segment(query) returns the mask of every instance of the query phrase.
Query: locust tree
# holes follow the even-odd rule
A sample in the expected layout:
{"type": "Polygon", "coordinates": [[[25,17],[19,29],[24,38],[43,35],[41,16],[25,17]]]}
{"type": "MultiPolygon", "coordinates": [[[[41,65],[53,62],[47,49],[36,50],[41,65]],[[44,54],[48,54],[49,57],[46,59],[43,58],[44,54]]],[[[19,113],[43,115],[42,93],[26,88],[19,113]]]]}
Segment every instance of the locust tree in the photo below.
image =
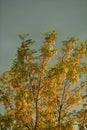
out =
{"type": "Polygon", "coordinates": [[[87,67],[86,63],[87,53],[87,43],[86,41],[82,43],[76,38],[72,37],[62,42],[61,48],[56,48],[57,44],[57,34],[55,30],[52,31],[44,34],[44,40],[41,46],[40,46],[38,50],[35,50],[34,47],[35,42],[30,38],[28,38],[29,34],[18,35],[20,36],[21,42],[20,46],[18,47],[16,57],[10,69],[2,74],[0,77],[0,100],[2,103],[5,110],[5,111],[4,115],[0,114],[0,123],[1,129],[8,130],[6,129],[21,130],[49,130],[54,129],[54,130],[58,129],[60,130],[64,129],[68,130],[69,129],[73,129],[72,125],[74,120],[75,116],[72,114],[76,106],[80,105],[82,101],[83,92],[84,88],[83,81],[84,83],[86,82],[82,77],[87,74],[87,67]],[[56,55],[58,57],[54,64],[50,60],[56,55]],[[48,64],[52,63],[52,65],[48,64]]]}

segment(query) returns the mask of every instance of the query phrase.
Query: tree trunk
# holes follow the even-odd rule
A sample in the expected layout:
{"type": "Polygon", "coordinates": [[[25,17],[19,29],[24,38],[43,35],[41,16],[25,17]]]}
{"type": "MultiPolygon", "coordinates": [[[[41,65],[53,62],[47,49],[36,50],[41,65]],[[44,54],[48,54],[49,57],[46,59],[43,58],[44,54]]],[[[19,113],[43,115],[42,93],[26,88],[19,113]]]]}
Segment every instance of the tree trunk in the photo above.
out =
{"type": "Polygon", "coordinates": [[[36,99],[36,117],[34,130],[37,130],[38,120],[38,99],[36,99]]]}

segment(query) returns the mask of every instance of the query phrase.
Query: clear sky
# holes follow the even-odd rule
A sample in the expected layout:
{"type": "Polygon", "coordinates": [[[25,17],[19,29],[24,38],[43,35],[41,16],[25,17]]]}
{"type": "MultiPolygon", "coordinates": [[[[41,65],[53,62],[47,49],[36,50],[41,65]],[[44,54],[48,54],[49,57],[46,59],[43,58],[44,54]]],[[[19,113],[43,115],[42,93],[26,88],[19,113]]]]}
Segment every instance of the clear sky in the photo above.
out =
{"type": "Polygon", "coordinates": [[[42,34],[43,33],[54,28],[55,28],[58,33],[59,45],[60,43],[60,42],[64,40],[68,37],[73,36],[79,37],[83,40],[86,40],[87,38],[87,0],[0,0],[0,74],[5,71],[9,69],[9,67],[12,63],[16,53],[17,47],[19,46],[20,42],[17,36],[18,33],[30,33],[30,35],[37,43],[35,44],[35,48],[38,44],[39,46],[42,42],[40,41],[43,39],[42,34]]]}

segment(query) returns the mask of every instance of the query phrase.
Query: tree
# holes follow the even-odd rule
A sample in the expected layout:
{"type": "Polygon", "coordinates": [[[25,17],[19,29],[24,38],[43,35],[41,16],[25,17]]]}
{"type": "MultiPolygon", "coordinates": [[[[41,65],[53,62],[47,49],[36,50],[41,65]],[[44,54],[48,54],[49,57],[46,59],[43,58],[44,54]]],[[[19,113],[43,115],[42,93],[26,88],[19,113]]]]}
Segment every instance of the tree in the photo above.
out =
{"type": "MultiPolygon", "coordinates": [[[[79,111],[75,113],[77,120],[79,124],[79,128],[80,130],[84,130],[87,129],[87,95],[83,96],[83,106],[79,111]],[[85,100],[84,101],[84,99],[85,99],[85,100]]],[[[87,85],[86,83],[86,87],[87,89],[87,85]]]]}
{"type": "Polygon", "coordinates": [[[76,116],[72,114],[74,110],[76,105],[79,106],[82,100],[82,93],[84,89],[83,82],[87,82],[81,77],[87,74],[87,68],[85,60],[87,55],[87,42],[81,43],[76,38],[72,37],[67,40],[68,41],[63,41],[62,48],[58,51],[54,44],[56,43],[57,39],[57,34],[55,30],[52,31],[44,34],[45,38],[43,43],[39,50],[31,49],[35,46],[31,47],[34,43],[33,39],[28,39],[29,34],[22,34],[24,35],[19,34],[20,40],[21,38],[21,44],[19,48],[18,46],[16,58],[13,63],[10,69],[2,74],[0,77],[0,82],[1,80],[0,87],[0,100],[3,104],[5,111],[4,115],[0,115],[0,124],[2,129],[7,129],[7,128],[15,130],[42,130],[42,129],[46,130],[57,129],[61,130],[64,129],[68,130],[69,128],[74,129],[72,127],[73,121],[76,116]],[[50,64],[49,66],[50,61],[57,53],[58,52],[58,58],[55,64],[51,66],[50,64]]]}

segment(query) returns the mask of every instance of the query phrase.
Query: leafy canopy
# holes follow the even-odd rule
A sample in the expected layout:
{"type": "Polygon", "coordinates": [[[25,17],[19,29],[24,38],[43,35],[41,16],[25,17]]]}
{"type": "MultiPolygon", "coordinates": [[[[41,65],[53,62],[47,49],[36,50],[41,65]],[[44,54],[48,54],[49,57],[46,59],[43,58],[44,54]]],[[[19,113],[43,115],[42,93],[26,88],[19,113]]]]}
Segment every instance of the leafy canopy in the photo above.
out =
{"type": "MultiPolygon", "coordinates": [[[[57,34],[55,30],[49,32],[44,34],[45,37],[43,43],[38,50],[32,49],[32,45],[34,49],[34,43],[35,43],[32,39],[28,38],[29,34],[18,35],[21,41],[21,43],[17,50],[17,52],[16,59],[14,60],[12,65],[10,69],[2,74],[0,77],[0,100],[4,107],[5,111],[4,115],[0,114],[0,125],[2,130],[8,129],[19,130],[55,130],[66,130],[73,129],[73,124],[75,119],[76,120],[82,124],[79,118],[81,114],[81,113],[75,111],[75,106],[78,106],[82,104],[84,92],[82,91],[86,90],[87,84],[86,78],[83,78],[83,76],[87,75],[87,64],[86,60],[87,56],[87,41],[86,41],[82,43],[76,38],[72,37],[67,40],[68,41],[63,41],[61,48],[57,48],[56,49],[55,44],[57,41],[57,34]],[[50,60],[56,55],[57,55],[57,59],[56,64],[52,65],[49,66],[50,60]]],[[[83,118],[85,119],[84,123],[87,123],[87,118],[83,118]]]]}

